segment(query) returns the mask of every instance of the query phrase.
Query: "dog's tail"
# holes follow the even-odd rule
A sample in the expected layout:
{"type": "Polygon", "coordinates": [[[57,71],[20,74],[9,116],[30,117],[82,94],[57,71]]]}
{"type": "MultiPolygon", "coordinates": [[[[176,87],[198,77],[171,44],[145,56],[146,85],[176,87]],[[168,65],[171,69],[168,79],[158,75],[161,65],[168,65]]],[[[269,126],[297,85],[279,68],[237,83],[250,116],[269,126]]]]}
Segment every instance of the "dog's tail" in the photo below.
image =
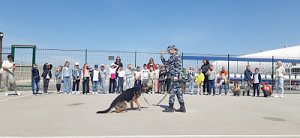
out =
{"type": "Polygon", "coordinates": [[[116,104],[115,100],[114,100],[108,109],[102,111],[98,111],[95,113],[99,114],[108,113],[116,104]]]}

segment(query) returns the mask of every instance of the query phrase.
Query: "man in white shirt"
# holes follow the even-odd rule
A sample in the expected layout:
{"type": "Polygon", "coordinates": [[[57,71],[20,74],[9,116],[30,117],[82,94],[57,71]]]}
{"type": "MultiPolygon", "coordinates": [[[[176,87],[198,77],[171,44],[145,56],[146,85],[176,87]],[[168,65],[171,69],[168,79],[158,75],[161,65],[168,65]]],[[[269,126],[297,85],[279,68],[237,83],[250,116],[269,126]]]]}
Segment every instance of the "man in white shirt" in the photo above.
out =
{"type": "MultiPolygon", "coordinates": [[[[4,60],[2,64],[3,71],[2,75],[2,79],[4,83],[4,85],[5,95],[8,96],[8,92],[9,86],[12,86],[10,87],[16,90],[16,86],[14,76],[14,72],[15,68],[13,60],[13,57],[10,55],[8,55],[7,58],[7,60],[4,60]]],[[[16,94],[20,95],[22,94],[17,92],[16,94]]]]}

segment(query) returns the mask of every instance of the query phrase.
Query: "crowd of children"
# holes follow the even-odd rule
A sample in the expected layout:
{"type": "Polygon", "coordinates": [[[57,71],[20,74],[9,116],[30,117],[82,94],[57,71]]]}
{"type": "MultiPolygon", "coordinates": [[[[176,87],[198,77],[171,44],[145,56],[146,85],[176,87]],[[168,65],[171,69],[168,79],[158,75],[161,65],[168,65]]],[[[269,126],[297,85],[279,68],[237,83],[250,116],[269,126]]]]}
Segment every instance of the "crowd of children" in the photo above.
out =
{"type": "MultiPolygon", "coordinates": [[[[66,61],[63,66],[57,66],[54,79],[56,86],[57,93],[72,94],[80,94],[82,91],[82,94],[90,94],[90,82],[92,94],[107,93],[122,93],[124,89],[128,89],[137,86],[141,86],[142,83],[147,84],[150,89],[149,93],[166,93],[170,87],[166,88],[168,83],[167,80],[168,75],[166,72],[167,67],[155,64],[153,59],[150,59],[149,63],[143,65],[143,71],[138,65],[135,69],[131,64],[128,64],[126,69],[123,69],[123,64],[119,61],[106,66],[103,64],[100,65],[100,69],[96,63],[93,67],[85,63],[81,69],[78,62],[75,62],[73,69],[70,62],[66,61]],[[108,79],[109,84],[107,90],[106,81],[108,79]],[[82,90],[79,90],[80,86],[82,90]]],[[[49,63],[45,63],[43,66],[43,71],[41,76],[38,67],[35,63],[32,69],[32,90],[33,94],[39,95],[40,87],[40,79],[44,80],[43,81],[43,93],[48,95],[48,89],[50,81],[52,78],[52,69],[53,65],[49,63]]],[[[120,59],[120,57],[116,57],[119,59],[120,59]]]]}
{"type": "MultiPolygon", "coordinates": [[[[61,94],[61,87],[63,84],[63,88],[62,92],[65,94],[81,94],[79,93],[90,94],[90,82],[92,86],[92,94],[99,94],[99,92],[103,94],[108,93],[121,93],[125,90],[136,86],[141,86],[141,84],[147,84],[149,88],[149,93],[165,93],[170,90],[171,76],[167,73],[168,67],[163,65],[155,64],[153,58],[150,59],[148,64],[144,64],[142,71],[139,65],[135,68],[130,64],[128,64],[126,69],[124,69],[120,57],[117,57],[116,62],[106,66],[102,63],[100,67],[96,64],[92,67],[85,63],[81,69],[78,62],[75,62],[73,69],[70,65],[70,62],[66,61],[63,67],[62,66],[58,66],[55,72],[56,91],[61,94]],[[107,78],[109,83],[107,90],[106,86],[106,82],[107,78]],[[81,82],[82,91],[79,90],[81,82]]],[[[227,96],[229,89],[235,97],[241,95],[241,90],[239,82],[234,82],[232,87],[229,86],[228,73],[223,66],[218,76],[213,66],[208,61],[204,61],[204,63],[209,63],[204,65],[196,71],[192,66],[187,70],[183,68],[180,77],[182,84],[183,92],[186,93],[186,85],[188,85],[189,94],[206,95],[222,95],[222,88],[227,96]],[[215,90],[217,86],[219,89],[219,94],[215,90]]],[[[262,83],[261,76],[258,68],[254,68],[255,72],[253,74],[249,65],[245,71],[245,81],[247,84],[243,93],[249,95],[250,88],[253,87],[253,96],[260,96],[260,89],[262,90],[265,97],[269,97],[272,93],[271,87],[266,83],[262,83]]],[[[38,95],[40,90],[40,80],[43,79],[43,93],[48,94],[49,83],[52,78],[52,69],[53,65],[49,63],[45,63],[43,66],[43,71],[41,75],[38,69],[38,65],[34,64],[32,70],[32,93],[38,95]]]]}

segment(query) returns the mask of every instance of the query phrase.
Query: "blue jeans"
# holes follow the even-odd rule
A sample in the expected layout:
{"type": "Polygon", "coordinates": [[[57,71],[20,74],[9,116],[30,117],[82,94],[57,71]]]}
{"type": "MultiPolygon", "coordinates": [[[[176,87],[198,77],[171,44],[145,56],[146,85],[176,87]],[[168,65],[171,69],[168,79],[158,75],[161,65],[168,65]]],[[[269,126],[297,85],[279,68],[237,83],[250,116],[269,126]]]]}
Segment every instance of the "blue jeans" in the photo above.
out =
{"type": "Polygon", "coordinates": [[[126,89],[132,88],[133,87],[132,84],[132,78],[126,78],[126,89]]]}
{"type": "Polygon", "coordinates": [[[260,84],[258,83],[253,83],[253,96],[255,96],[256,95],[256,91],[257,91],[257,96],[261,95],[260,94],[260,91],[259,87],[260,89],[260,84]]]}
{"type": "Polygon", "coordinates": [[[208,82],[209,86],[208,84],[209,88],[210,92],[209,91],[210,95],[215,95],[215,80],[208,80],[208,82]]]}
{"type": "Polygon", "coordinates": [[[72,92],[71,89],[71,78],[69,77],[64,77],[63,80],[64,93],[71,93],[72,92]]]}
{"type": "Polygon", "coordinates": [[[220,83],[219,91],[219,95],[221,95],[222,91],[223,87],[225,91],[225,95],[227,95],[228,89],[228,84],[226,83],[222,83],[221,85],[220,83]]]}
{"type": "Polygon", "coordinates": [[[40,80],[37,80],[33,79],[32,82],[32,88],[33,94],[38,93],[40,88],[40,80]]]}
{"type": "Polygon", "coordinates": [[[97,92],[98,91],[98,87],[99,81],[93,81],[92,84],[92,90],[93,92],[97,92]]]}
{"type": "Polygon", "coordinates": [[[44,84],[43,86],[44,92],[44,93],[48,93],[48,88],[50,79],[45,79],[43,80],[44,84]]]}
{"type": "Polygon", "coordinates": [[[276,81],[276,89],[275,94],[281,94],[283,97],[284,91],[284,78],[282,77],[278,77],[276,81]]]}
{"type": "Polygon", "coordinates": [[[115,92],[115,88],[116,84],[115,86],[116,82],[116,79],[111,79],[110,77],[109,88],[109,93],[114,93],[115,92]]]}
{"type": "Polygon", "coordinates": [[[118,77],[118,90],[121,94],[123,92],[123,88],[124,78],[122,77],[118,77]]]}
{"type": "Polygon", "coordinates": [[[100,90],[105,93],[106,89],[105,86],[106,88],[105,80],[106,82],[105,78],[101,78],[100,81],[100,90]]]}
{"type": "Polygon", "coordinates": [[[84,77],[82,83],[82,88],[83,94],[85,94],[89,93],[89,77],[84,77]]]}
{"type": "Polygon", "coordinates": [[[190,80],[189,83],[189,89],[190,93],[194,93],[194,84],[195,84],[193,80],[190,80]]]}

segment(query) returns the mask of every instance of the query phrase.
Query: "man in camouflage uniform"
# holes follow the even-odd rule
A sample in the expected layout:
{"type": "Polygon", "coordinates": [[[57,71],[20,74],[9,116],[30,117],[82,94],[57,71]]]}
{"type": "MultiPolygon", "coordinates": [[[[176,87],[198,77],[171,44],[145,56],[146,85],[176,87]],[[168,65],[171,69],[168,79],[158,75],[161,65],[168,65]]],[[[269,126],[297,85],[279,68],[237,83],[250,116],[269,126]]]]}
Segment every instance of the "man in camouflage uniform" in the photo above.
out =
{"type": "Polygon", "coordinates": [[[170,45],[172,46],[168,46],[168,53],[171,55],[167,62],[163,56],[163,51],[161,51],[161,59],[163,64],[168,65],[168,73],[172,74],[171,75],[172,80],[171,84],[169,102],[169,107],[164,110],[163,112],[172,112],[176,111],[177,112],[181,112],[185,113],[186,111],[184,103],[183,95],[181,85],[181,81],[179,80],[181,72],[181,61],[180,57],[177,53],[178,49],[174,46],[176,45],[170,45]],[[174,106],[175,99],[175,95],[177,96],[180,106],[180,108],[175,110],[173,106],[174,106]]]}

